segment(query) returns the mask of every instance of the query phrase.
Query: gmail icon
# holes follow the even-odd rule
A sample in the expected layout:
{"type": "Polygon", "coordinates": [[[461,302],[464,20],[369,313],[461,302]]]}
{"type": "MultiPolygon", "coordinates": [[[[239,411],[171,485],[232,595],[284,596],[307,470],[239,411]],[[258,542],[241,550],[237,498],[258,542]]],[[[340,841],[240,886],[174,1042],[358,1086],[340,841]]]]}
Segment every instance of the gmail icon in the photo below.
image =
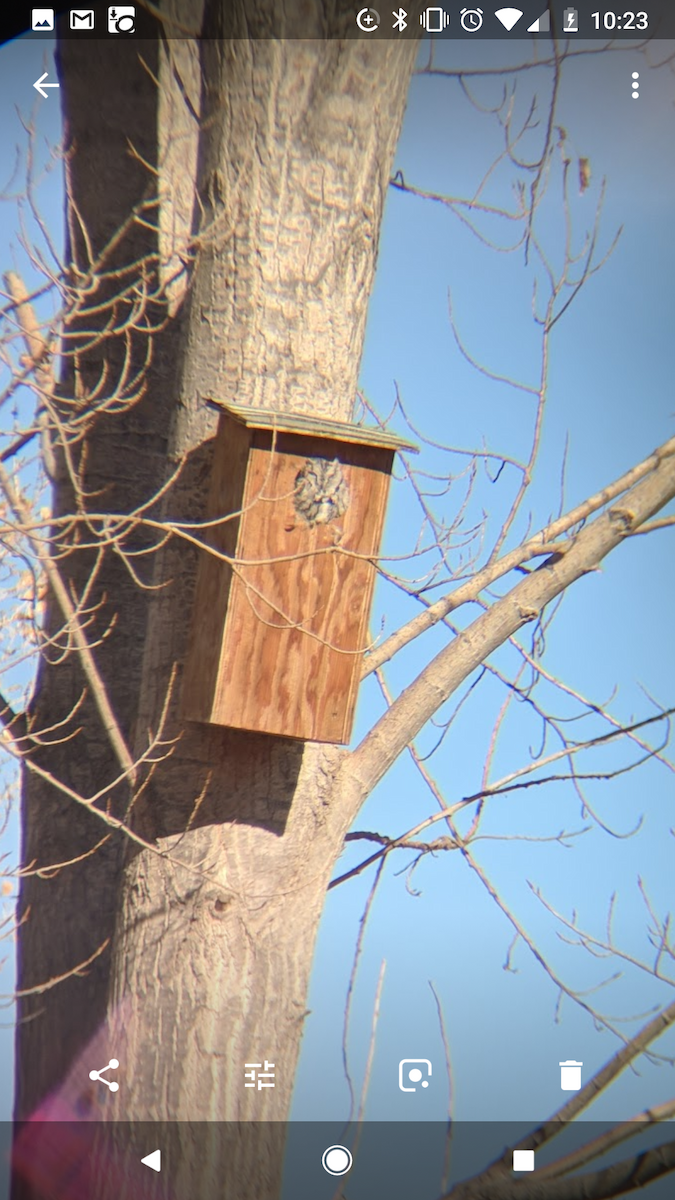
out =
{"type": "Polygon", "coordinates": [[[70,30],[94,30],[94,10],[81,9],[70,10],[70,30]]]}

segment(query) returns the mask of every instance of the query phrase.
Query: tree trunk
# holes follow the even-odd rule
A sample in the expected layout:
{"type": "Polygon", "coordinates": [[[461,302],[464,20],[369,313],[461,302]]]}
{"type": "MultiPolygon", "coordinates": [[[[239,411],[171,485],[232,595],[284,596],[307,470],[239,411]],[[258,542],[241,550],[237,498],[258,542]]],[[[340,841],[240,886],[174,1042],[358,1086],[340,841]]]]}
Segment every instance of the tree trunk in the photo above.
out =
{"type": "MultiPolygon", "coordinates": [[[[159,765],[138,811],[139,829],[181,860],[209,873],[210,882],[149,852],[130,851],[114,958],[115,999],[142,994],[144,1003],[124,1026],[125,1054],[135,1064],[131,1114],[214,1120],[281,1120],[287,1115],[300,1040],[314,940],[327,884],[349,817],[330,789],[341,754],[334,749],[181,722],[179,696],[195,573],[194,553],[176,537],[158,560],[158,579],[171,584],[153,594],[144,661],[137,753],[142,752],[146,729],[157,730],[174,664],[179,670],[169,708],[166,737],[179,738],[170,757],[159,765]],[[276,1062],[277,1086],[263,1091],[243,1088],[244,1062],[263,1057],[276,1062]],[[172,1050],[158,1063],[148,1033],[160,1028],[170,1034],[172,1050]]],[[[191,287],[178,401],[168,451],[174,464],[186,460],[164,509],[175,520],[203,517],[213,419],[203,397],[350,418],[354,399],[384,197],[400,126],[415,45],[260,41],[203,44],[204,136],[200,154],[199,193],[202,218],[199,259],[191,287]]]]}
{"type": "MultiPolygon", "coordinates": [[[[252,1159],[242,1130],[193,1162],[177,1127],[166,1131],[182,1161],[171,1181],[202,1196],[209,1181],[238,1179],[237,1200],[276,1195],[279,1181],[279,1132],[290,1105],[315,937],[330,874],[352,816],[332,787],[342,754],[333,748],[185,723],[180,715],[180,680],[190,622],[196,563],[194,551],[177,535],[153,558],[155,591],[140,591],[113,554],[105,559],[88,603],[106,601],[94,624],[98,635],[114,612],[115,628],[95,653],[123,734],[138,757],[163,717],[166,758],[145,774],[133,810],[134,828],[168,857],[113,835],[104,847],[46,881],[31,875],[23,883],[20,987],[32,987],[84,961],[115,931],[113,955],[103,951],[84,975],[22,1002],[18,1037],[19,1069],[17,1113],[24,1116],[62,1078],[109,1013],[112,1031],[109,1051],[120,1060],[120,1092],[98,1096],[103,1117],[115,1120],[258,1122],[268,1131],[252,1159]],[[244,1063],[268,1059],[275,1063],[275,1088],[244,1088],[244,1063]]],[[[145,397],[119,416],[100,415],[88,435],[85,482],[97,511],[126,510],[153,495],[161,479],[179,470],[159,512],[165,519],[189,521],[204,517],[214,419],[203,398],[350,418],[355,394],[384,201],[416,49],[415,42],[222,40],[217,3],[207,6],[202,56],[201,132],[197,180],[196,257],[186,301],[173,288],[168,328],[133,342],[136,359],[154,342],[145,397]]],[[[149,72],[126,56],[124,86],[112,78],[121,61],[106,42],[62,48],[62,84],[72,146],[72,191],[94,247],[99,249],[148,191],[148,173],[126,152],[126,136],[159,175],[161,231],[167,230],[166,205],[177,203],[175,139],[167,138],[167,95],[176,73],[144,45],[149,72]],[[104,110],[94,114],[89,100],[95,75],[104,110]],[[158,97],[150,72],[163,83],[158,97]]],[[[24,861],[45,865],[89,852],[107,827],[28,771],[24,812],[24,861]]],[[[41,766],[89,797],[120,772],[89,696],[74,741],[39,753],[41,766]]],[[[36,729],[66,715],[84,685],[73,654],[58,667],[42,667],[34,707],[36,729]]],[[[153,254],[159,240],[137,223],[105,266],[153,254]]],[[[91,554],[68,557],[65,568],[80,595],[92,563],[91,554]]],[[[65,475],[55,487],[57,512],[71,511],[78,501],[65,475]]],[[[123,353],[106,344],[82,359],[93,381],[102,356],[123,353]]],[[[112,811],[123,815],[129,794],[121,787],[112,811]]],[[[59,623],[51,600],[50,625],[59,623]]]]}

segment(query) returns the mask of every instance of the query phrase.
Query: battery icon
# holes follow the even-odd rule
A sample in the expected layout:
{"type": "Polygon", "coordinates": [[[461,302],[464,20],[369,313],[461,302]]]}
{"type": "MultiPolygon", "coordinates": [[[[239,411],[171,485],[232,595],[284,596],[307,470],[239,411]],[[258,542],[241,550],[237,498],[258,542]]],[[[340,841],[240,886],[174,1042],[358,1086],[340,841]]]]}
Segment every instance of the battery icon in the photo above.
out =
{"type": "Polygon", "coordinates": [[[563,17],[563,33],[577,33],[579,30],[579,25],[578,10],[570,7],[564,10],[563,17]]]}

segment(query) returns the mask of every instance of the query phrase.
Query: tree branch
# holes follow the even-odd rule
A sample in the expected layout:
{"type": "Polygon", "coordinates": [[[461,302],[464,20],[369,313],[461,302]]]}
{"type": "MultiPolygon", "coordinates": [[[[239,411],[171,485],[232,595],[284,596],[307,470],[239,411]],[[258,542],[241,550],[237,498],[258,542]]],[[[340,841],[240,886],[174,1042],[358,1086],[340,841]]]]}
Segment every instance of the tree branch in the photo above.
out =
{"type": "Polygon", "coordinates": [[[461,683],[496,649],[528,622],[537,619],[547,604],[583,575],[594,570],[609,553],[675,496],[675,439],[671,439],[652,455],[652,472],[622,497],[620,501],[577,534],[564,554],[553,554],[438,653],[421,673],[402,693],[346,760],[340,774],[343,784],[352,784],[356,789],[354,800],[356,808],[373,789],[399,755],[461,683]]]}
{"type": "Polygon", "coordinates": [[[24,713],[17,713],[13,707],[2,692],[0,692],[0,724],[10,735],[13,741],[20,740],[25,736],[26,728],[26,718],[24,713]]]}
{"type": "MultiPolygon", "coordinates": [[[[671,438],[659,448],[616,480],[544,528],[524,543],[481,570],[472,578],[428,607],[395,632],[364,659],[362,678],[367,676],[393,657],[403,647],[465,603],[475,600],[484,589],[509,572],[536,557],[551,551],[550,543],[617,497],[652,472],[659,462],[668,456],[675,455],[675,438],[671,438]]],[[[645,528],[634,528],[634,534],[648,532],[645,528]]],[[[558,553],[564,553],[566,543],[558,547],[558,553]]]]}
{"type": "Polygon", "coordinates": [[[110,702],[107,690],[84,632],[78,615],[54,559],[29,532],[32,516],[5,469],[0,463],[0,485],[15,516],[45,573],[67,627],[79,654],[83,672],[91,690],[91,695],[122,771],[134,784],[136,776],[136,767],[110,702]]]}

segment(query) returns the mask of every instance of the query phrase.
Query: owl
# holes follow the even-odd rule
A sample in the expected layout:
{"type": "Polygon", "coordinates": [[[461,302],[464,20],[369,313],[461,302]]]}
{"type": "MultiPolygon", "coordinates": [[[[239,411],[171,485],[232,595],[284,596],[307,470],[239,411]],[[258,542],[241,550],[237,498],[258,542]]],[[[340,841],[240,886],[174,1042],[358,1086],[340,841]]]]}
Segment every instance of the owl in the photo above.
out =
{"type": "Polygon", "coordinates": [[[337,458],[331,461],[319,458],[308,458],[295,477],[294,506],[296,511],[310,526],[326,524],[344,515],[350,502],[349,490],[340,464],[337,458]]]}

